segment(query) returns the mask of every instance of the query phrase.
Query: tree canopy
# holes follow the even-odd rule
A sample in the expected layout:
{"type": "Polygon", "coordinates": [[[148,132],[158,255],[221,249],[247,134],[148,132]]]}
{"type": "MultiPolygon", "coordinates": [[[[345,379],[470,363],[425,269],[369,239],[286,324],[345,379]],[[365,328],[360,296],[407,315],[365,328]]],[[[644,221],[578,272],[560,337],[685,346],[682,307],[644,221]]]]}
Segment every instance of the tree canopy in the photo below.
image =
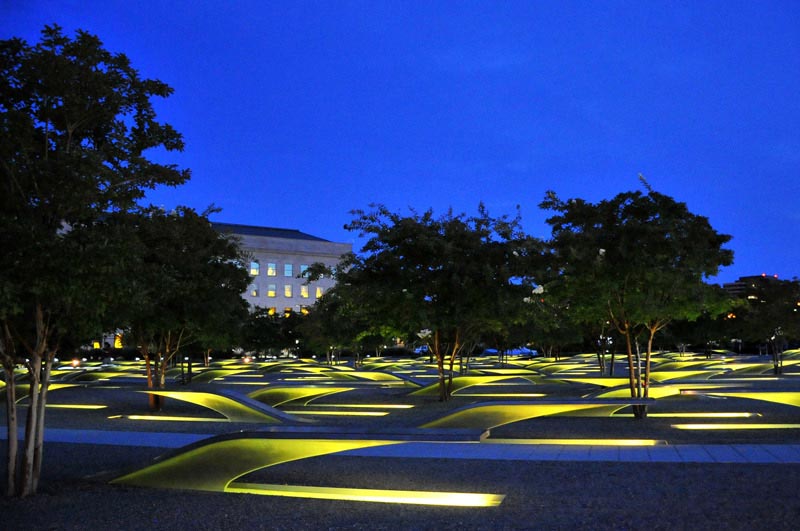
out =
{"type": "Polygon", "coordinates": [[[549,191],[540,207],[556,212],[547,221],[553,230],[550,242],[550,275],[546,289],[550,296],[569,303],[570,310],[579,321],[590,323],[610,322],[625,339],[629,363],[632,396],[648,397],[650,352],[654,335],[674,319],[693,319],[710,310],[719,313],[725,309],[725,303],[714,298],[705,279],[716,274],[721,266],[732,264],[733,252],[723,247],[731,236],[717,233],[705,217],[691,213],[685,204],[653,190],[644,182],[646,193],[638,191],[621,193],[609,200],[592,203],[579,199],[562,200],[549,191]],[[637,373],[633,358],[634,346],[641,331],[647,333],[647,349],[644,376],[637,373]]]}
{"type": "Polygon", "coordinates": [[[130,297],[122,301],[116,312],[119,327],[125,324],[133,346],[139,346],[148,364],[149,387],[164,387],[167,363],[189,344],[200,342],[226,343],[238,338],[236,332],[247,317],[248,307],[241,295],[245,290],[250,278],[244,266],[246,260],[236,241],[216,231],[207,218],[208,212],[200,214],[188,207],[180,207],[168,213],[158,208],[147,208],[131,217],[135,235],[133,251],[129,255],[129,275],[130,297]],[[150,373],[150,360],[154,362],[155,374],[150,373]]]}
{"type": "Polygon", "coordinates": [[[477,216],[456,215],[451,212],[436,218],[432,211],[407,215],[392,212],[379,204],[370,212],[354,211],[355,218],[346,228],[369,237],[359,256],[354,255],[339,268],[336,286],[328,296],[340,298],[339,308],[358,308],[357,312],[377,333],[382,326],[404,334],[403,339],[421,337],[430,342],[439,367],[441,400],[448,398],[443,366],[448,359],[451,367],[456,357],[465,347],[479,340],[482,334],[492,331],[499,332],[512,318],[511,309],[519,310],[530,288],[529,265],[538,255],[538,242],[521,231],[519,218],[492,218],[481,204],[477,216]]]}
{"type": "Polygon", "coordinates": [[[0,316],[3,337],[1,355],[7,378],[6,395],[15,393],[10,372],[19,361],[26,360],[31,389],[22,466],[16,469],[16,413],[12,396],[7,396],[10,447],[8,493],[22,495],[35,493],[41,464],[41,442],[47,386],[53,358],[67,332],[74,336],[95,328],[108,307],[108,275],[117,240],[109,214],[129,210],[147,189],[160,184],[177,185],[189,179],[189,171],[150,160],[150,149],[181,150],[184,140],[170,125],[158,121],[151,99],[170,96],[172,89],[160,81],[142,78],[124,55],[107,52],[98,38],[80,30],[73,40],[63,34],[57,25],[44,28],[41,41],[33,46],[20,39],[0,40],[0,248],[0,316]]]}

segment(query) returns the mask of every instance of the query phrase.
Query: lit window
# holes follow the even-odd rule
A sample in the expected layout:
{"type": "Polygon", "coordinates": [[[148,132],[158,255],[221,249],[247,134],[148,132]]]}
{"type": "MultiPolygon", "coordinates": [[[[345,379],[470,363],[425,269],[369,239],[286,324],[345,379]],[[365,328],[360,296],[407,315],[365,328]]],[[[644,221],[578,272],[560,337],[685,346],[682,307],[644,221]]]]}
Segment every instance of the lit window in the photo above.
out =
{"type": "Polygon", "coordinates": [[[293,312],[293,309],[290,307],[285,307],[284,310],[284,315],[285,317],[289,317],[293,312]]]}
{"type": "Polygon", "coordinates": [[[284,296],[288,298],[292,297],[292,285],[290,284],[285,284],[284,287],[284,296]]]}
{"type": "Polygon", "coordinates": [[[249,292],[251,297],[258,297],[259,293],[258,286],[257,284],[251,284],[249,288],[249,292]]]}
{"type": "Polygon", "coordinates": [[[276,314],[277,312],[277,308],[275,307],[270,307],[268,310],[268,315],[270,315],[271,316],[276,314]]]}
{"type": "Polygon", "coordinates": [[[309,298],[309,289],[308,285],[301,285],[300,288],[300,294],[301,298],[309,298]]]}
{"type": "Polygon", "coordinates": [[[251,261],[250,264],[250,275],[253,276],[258,276],[260,271],[260,266],[259,262],[255,261],[251,261]]]}
{"type": "Polygon", "coordinates": [[[293,265],[291,264],[285,264],[284,267],[284,276],[287,277],[292,277],[293,275],[293,265]]]}
{"type": "Polygon", "coordinates": [[[277,289],[276,284],[268,284],[267,291],[267,296],[272,298],[276,297],[276,295],[277,289]]]}
{"type": "Polygon", "coordinates": [[[305,277],[309,266],[305,264],[301,264],[300,267],[300,277],[305,277]]]}
{"type": "Polygon", "coordinates": [[[268,263],[267,266],[267,275],[270,276],[276,276],[277,274],[277,267],[276,263],[268,263]]]}
{"type": "Polygon", "coordinates": [[[318,299],[322,297],[323,293],[323,291],[322,287],[316,287],[315,293],[315,297],[318,299]]]}
{"type": "Polygon", "coordinates": [[[303,315],[308,315],[309,311],[308,307],[306,306],[301,306],[300,313],[303,315]]]}

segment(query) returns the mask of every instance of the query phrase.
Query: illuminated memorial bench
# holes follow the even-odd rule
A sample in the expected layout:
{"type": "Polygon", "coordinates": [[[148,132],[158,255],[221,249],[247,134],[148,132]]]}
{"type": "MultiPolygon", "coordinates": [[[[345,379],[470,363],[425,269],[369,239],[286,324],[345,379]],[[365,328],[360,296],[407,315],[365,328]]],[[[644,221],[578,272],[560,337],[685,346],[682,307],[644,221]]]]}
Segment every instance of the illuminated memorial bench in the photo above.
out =
{"type": "Polygon", "coordinates": [[[183,391],[170,391],[149,390],[140,392],[179,400],[206,408],[221,414],[228,420],[232,422],[283,423],[296,423],[309,422],[308,420],[299,418],[281,411],[252,398],[233,391],[224,390],[216,393],[183,391]]]}
{"type": "Polygon", "coordinates": [[[165,456],[149,466],[114,479],[112,483],[151,488],[162,488],[338,500],[431,505],[484,507],[501,505],[505,495],[463,492],[417,491],[255,483],[247,480],[249,474],[283,463],[358,449],[398,444],[413,441],[480,441],[488,434],[480,430],[440,430],[405,428],[382,430],[352,430],[328,427],[297,427],[273,426],[262,430],[217,436],[197,442],[165,456]]]}
{"type": "Polygon", "coordinates": [[[655,399],[640,399],[636,398],[624,399],[544,399],[532,401],[496,402],[486,402],[469,405],[458,409],[442,417],[423,424],[421,428],[476,428],[489,429],[521,421],[540,417],[575,413],[584,416],[609,416],[626,407],[636,405],[651,405],[655,403],[655,399]]]}

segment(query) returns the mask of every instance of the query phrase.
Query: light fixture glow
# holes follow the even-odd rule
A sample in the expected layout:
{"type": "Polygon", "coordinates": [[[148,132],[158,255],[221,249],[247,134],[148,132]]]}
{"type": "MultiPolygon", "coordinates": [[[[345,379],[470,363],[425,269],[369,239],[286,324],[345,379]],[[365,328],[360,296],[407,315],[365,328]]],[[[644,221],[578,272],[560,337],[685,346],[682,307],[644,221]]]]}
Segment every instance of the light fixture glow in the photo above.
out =
{"type": "Polygon", "coordinates": [[[382,411],[338,411],[300,410],[296,410],[288,411],[288,410],[284,413],[300,415],[307,415],[338,416],[356,416],[379,417],[388,415],[390,412],[382,411]]]}
{"type": "Polygon", "coordinates": [[[800,429],[800,424],[770,424],[730,423],[708,424],[697,423],[699,424],[675,424],[670,427],[682,430],[750,430],[773,429],[800,429]]]}
{"type": "Polygon", "coordinates": [[[107,417],[110,419],[145,420],[143,421],[166,421],[189,422],[228,422],[228,419],[220,418],[191,417],[179,416],[168,416],[146,415],[115,415],[107,417]]]}
{"type": "Polygon", "coordinates": [[[409,409],[414,408],[414,405],[406,404],[314,404],[314,407],[350,408],[381,409],[409,409]]]}
{"type": "Polygon", "coordinates": [[[100,405],[78,404],[46,404],[46,408],[65,409],[92,410],[104,409],[108,406],[105,405],[100,405]]]}
{"type": "Polygon", "coordinates": [[[464,397],[483,397],[488,398],[492,397],[497,398],[505,397],[530,398],[539,398],[547,396],[547,395],[540,393],[457,393],[457,396],[464,397]]]}
{"type": "Polygon", "coordinates": [[[507,444],[551,445],[577,445],[600,446],[646,446],[667,445],[666,441],[662,440],[648,439],[486,439],[480,443],[507,444]]]}
{"type": "Polygon", "coordinates": [[[416,491],[373,489],[345,488],[244,483],[233,482],[225,490],[226,492],[291,497],[334,500],[427,505],[473,507],[492,507],[501,505],[505,495],[492,494],[425,491],[416,491]]]}
{"type": "MultiPolygon", "coordinates": [[[[647,417],[668,418],[741,418],[760,417],[761,413],[737,412],[677,412],[673,413],[648,413],[647,417]]],[[[624,417],[633,418],[634,414],[618,414],[614,417],[624,417]]]]}

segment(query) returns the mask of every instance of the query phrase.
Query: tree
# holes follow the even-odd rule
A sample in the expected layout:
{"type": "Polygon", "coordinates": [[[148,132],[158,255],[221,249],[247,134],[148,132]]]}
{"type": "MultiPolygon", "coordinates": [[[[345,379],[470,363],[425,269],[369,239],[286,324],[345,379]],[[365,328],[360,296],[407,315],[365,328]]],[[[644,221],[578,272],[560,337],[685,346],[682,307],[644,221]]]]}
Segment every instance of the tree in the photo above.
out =
{"type": "Polygon", "coordinates": [[[800,279],[782,280],[771,277],[764,276],[750,278],[737,307],[732,310],[725,322],[727,330],[739,339],[751,344],[765,345],[772,357],[776,374],[782,372],[782,353],[786,345],[793,341],[800,341],[800,279]]]}
{"type": "MultiPolygon", "coordinates": [[[[350,285],[345,286],[340,283],[327,291],[311,308],[300,327],[301,332],[308,347],[318,352],[326,352],[326,359],[330,364],[346,352],[352,352],[355,358],[354,363],[357,367],[361,362],[362,356],[367,349],[376,352],[380,345],[393,344],[395,338],[405,339],[404,332],[372,321],[368,312],[358,299],[351,296],[354,292],[354,287],[350,285]]],[[[332,268],[321,263],[312,264],[305,273],[307,283],[325,276],[341,279],[354,259],[354,255],[347,255],[336,267],[332,268]]]]}
{"type": "Polygon", "coordinates": [[[47,391],[54,356],[68,335],[79,341],[81,333],[97,326],[107,304],[108,286],[98,282],[115,267],[106,260],[115,241],[101,234],[114,226],[103,222],[111,213],[129,210],[147,189],[159,184],[178,185],[189,179],[189,171],[151,161],[146,153],[152,149],[181,150],[183,138],[169,125],[158,122],[150,99],[170,96],[172,89],[160,81],[141,78],[124,55],[107,52],[98,38],[80,30],[74,40],[63,35],[59,26],[46,26],[40,43],[33,46],[18,38],[0,41],[0,248],[0,322],[3,337],[0,355],[6,377],[9,438],[7,494],[25,496],[36,492],[42,461],[42,439],[47,391]],[[30,385],[25,441],[18,469],[14,367],[24,362],[30,385]]]}
{"type": "Polygon", "coordinates": [[[403,216],[377,204],[372,212],[354,211],[355,218],[346,228],[369,237],[359,256],[353,255],[338,269],[335,295],[346,309],[358,305],[360,316],[370,323],[370,331],[379,332],[381,327],[400,331],[405,338],[418,335],[428,341],[436,361],[439,377],[440,401],[448,400],[454,361],[465,346],[477,342],[485,332],[499,329],[509,316],[509,301],[517,299],[519,308],[525,295],[530,292],[530,264],[538,255],[537,242],[520,231],[520,219],[492,218],[481,204],[477,216],[454,215],[451,211],[436,219],[431,211],[403,216]],[[451,379],[446,379],[446,362],[451,379]]]}
{"type": "MultiPolygon", "coordinates": [[[[134,340],[133,346],[138,346],[146,363],[148,388],[164,388],[166,383],[166,372],[171,362],[187,345],[224,336],[244,322],[248,311],[247,304],[242,297],[250,278],[244,266],[245,258],[236,241],[216,231],[206,217],[212,210],[199,214],[187,207],[179,207],[170,212],[151,207],[133,216],[138,248],[132,255],[131,296],[116,312],[129,331],[126,335],[134,340]]],[[[161,401],[151,394],[151,407],[160,409],[161,401]]]]}
{"type": "MultiPolygon", "coordinates": [[[[593,324],[608,320],[625,340],[631,397],[649,397],[650,362],[654,335],[674,319],[695,319],[704,312],[721,313],[726,308],[725,301],[711,300],[709,287],[703,280],[718,273],[719,267],[732,264],[733,252],[722,247],[731,237],[715,232],[706,218],[690,213],[686,205],[653,190],[642,180],[647,192],[626,192],[595,204],[580,199],[560,200],[554,192],[548,192],[540,207],[557,212],[547,220],[552,229],[550,247],[553,279],[546,290],[561,300],[570,302],[570,310],[581,321],[593,324]],[[639,338],[643,335],[646,343],[643,375],[639,351],[639,338]]],[[[635,407],[637,417],[646,416],[646,407],[635,407]]]]}

